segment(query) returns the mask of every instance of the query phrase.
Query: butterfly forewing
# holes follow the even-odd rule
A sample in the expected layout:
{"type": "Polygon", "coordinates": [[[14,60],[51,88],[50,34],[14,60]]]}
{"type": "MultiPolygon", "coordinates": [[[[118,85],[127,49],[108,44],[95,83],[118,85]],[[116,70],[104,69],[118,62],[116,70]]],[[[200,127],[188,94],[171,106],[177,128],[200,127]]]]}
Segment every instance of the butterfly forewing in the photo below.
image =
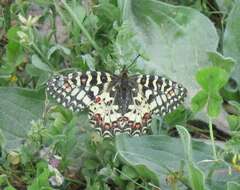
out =
{"type": "Polygon", "coordinates": [[[186,98],[187,90],[183,86],[175,82],[164,77],[157,76],[151,75],[140,75],[136,77],[133,77],[137,82],[139,84],[139,88],[140,90],[143,94],[146,99],[147,103],[149,104],[150,108],[154,114],[158,114],[162,116],[173,111],[174,110],[182,103],[183,103],[185,96],[186,98]]]}
{"type": "Polygon", "coordinates": [[[101,94],[106,87],[112,81],[112,76],[108,73],[92,71],[92,72],[89,71],[84,73],[78,72],[71,73],[67,75],[60,75],[56,76],[49,80],[47,86],[47,90],[52,97],[56,99],[59,104],[60,102],[63,106],[75,111],[79,111],[83,109],[88,107],[89,105],[95,101],[97,95],[101,94]]]}

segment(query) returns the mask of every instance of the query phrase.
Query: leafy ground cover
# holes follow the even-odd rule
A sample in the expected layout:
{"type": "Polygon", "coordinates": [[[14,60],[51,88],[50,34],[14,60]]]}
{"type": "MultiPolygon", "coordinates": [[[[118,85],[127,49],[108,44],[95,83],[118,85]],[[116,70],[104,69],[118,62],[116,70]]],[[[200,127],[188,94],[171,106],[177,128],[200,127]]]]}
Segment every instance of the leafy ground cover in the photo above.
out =
{"type": "Polygon", "coordinates": [[[74,0],[48,1],[40,0],[22,1],[0,1],[0,143],[1,147],[0,162],[0,189],[7,190],[36,190],[59,189],[64,190],[87,189],[91,190],[124,189],[131,190],[135,189],[194,190],[240,190],[240,56],[240,2],[236,0],[168,0],[164,1],[152,0],[74,0]],[[133,137],[121,135],[111,139],[104,139],[96,134],[89,126],[86,112],[74,113],[58,105],[45,93],[46,83],[53,74],[75,71],[97,70],[118,74],[125,65],[130,65],[137,56],[136,62],[129,70],[129,74],[144,74],[148,73],[166,76],[184,85],[188,90],[188,96],[185,105],[163,118],[156,116],[150,126],[151,130],[147,136],[133,137]]]}

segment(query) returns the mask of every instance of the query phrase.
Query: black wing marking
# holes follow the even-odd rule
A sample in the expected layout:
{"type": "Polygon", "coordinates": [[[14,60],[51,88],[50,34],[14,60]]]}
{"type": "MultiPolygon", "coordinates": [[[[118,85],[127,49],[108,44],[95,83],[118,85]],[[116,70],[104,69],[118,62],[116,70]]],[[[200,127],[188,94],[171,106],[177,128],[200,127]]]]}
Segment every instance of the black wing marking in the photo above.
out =
{"type": "Polygon", "coordinates": [[[173,111],[174,110],[181,104],[182,104],[187,94],[187,89],[185,88],[181,85],[175,82],[164,77],[157,76],[151,75],[140,75],[138,76],[134,76],[133,79],[136,80],[139,86],[139,91],[141,91],[146,99],[147,99],[147,103],[149,104],[151,109],[153,113],[158,114],[162,116],[173,111]]]}
{"type": "Polygon", "coordinates": [[[47,90],[52,97],[59,103],[73,111],[79,111],[87,107],[96,100],[96,96],[100,95],[109,84],[112,80],[112,75],[108,74],[110,73],[92,71],[88,71],[84,73],[78,72],[71,73],[67,75],[59,75],[54,77],[47,82],[47,90]]]}

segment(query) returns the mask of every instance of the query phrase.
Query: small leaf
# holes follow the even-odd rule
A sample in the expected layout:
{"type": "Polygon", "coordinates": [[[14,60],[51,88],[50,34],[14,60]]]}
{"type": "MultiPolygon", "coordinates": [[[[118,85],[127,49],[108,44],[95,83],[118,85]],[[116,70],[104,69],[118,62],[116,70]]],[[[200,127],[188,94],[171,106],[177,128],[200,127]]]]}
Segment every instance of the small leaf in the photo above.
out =
{"type": "Polygon", "coordinates": [[[221,110],[222,105],[221,107],[221,105],[223,101],[222,97],[218,94],[220,93],[213,93],[209,96],[207,110],[208,111],[208,115],[212,117],[217,117],[219,114],[221,110]]]}
{"type": "Polygon", "coordinates": [[[124,174],[121,175],[121,179],[125,180],[129,180],[129,178],[132,179],[139,177],[138,176],[137,172],[133,169],[135,168],[129,167],[131,166],[124,165],[122,169],[122,173],[124,174]]]}
{"type": "Polygon", "coordinates": [[[206,91],[204,90],[203,90],[199,92],[192,98],[191,103],[192,108],[193,112],[198,112],[202,110],[206,104],[208,99],[208,95],[206,91]]]}
{"type": "Polygon", "coordinates": [[[227,119],[229,126],[230,130],[233,132],[239,131],[240,133],[240,116],[233,115],[229,115],[228,114],[227,119]]]}
{"type": "Polygon", "coordinates": [[[9,29],[7,35],[8,39],[7,50],[6,49],[7,55],[7,63],[16,66],[22,63],[24,57],[24,53],[22,48],[19,42],[19,39],[17,33],[20,29],[19,27],[13,27],[9,29]]]}
{"type": "Polygon", "coordinates": [[[180,135],[184,150],[187,160],[190,161],[192,160],[192,151],[191,138],[189,132],[183,127],[178,125],[177,127],[176,125],[177,130],[179,134],[180,135]]]}
{"type": "Polygon", "coordinates": [[[133,182],[129,182],[126,187],[126,190],[136,190],[135,184],[133,182]]]}
{"type": "Polygon", "coordinates": [[[40,75],[42,71],[43,70],[38,69],[38,68],[31,64],[27,64],[26,68],[26,72],[32,77],[36,77],[40,75]]]}
{"type": "Polygon", "coordinates": [[[1,174],[0,177],[0,186],[6,185],[8,182],[8,176],[5,174],[1,174]]]}
{"type": "Polygon", "coordinates": [[[96,169],[99,165],[100,164],[96,161],[94,160],[88,159],[84,161],[84,165],[88,170],[92,170],[96,169]]]}
{"type": "Polygon", "coordinates": [[[7,186],[9,187],[4,188],[4,190],[17,190],[13,187],[11,186],[7,186]]]}
{"type": "Polygon", "coordinates": [[[50,172],[46,163],[44,163],[40,162],[39,164],[38,162],[37,169],[37,175],[33,182],[30,186],[28,186],[27,190],[40,190],[42,189],[51,190],[50,185],[48,179],[50,175],[50,172]]]}
{"type": "Polygon", "coordinates": [[[216,67],[207,67],[209,68],[205,68],[197,72],[196,78],[197,82],[201,85],[202,88],[208,92],[215,92],[220,90],[227,82],[229,77],[226,71],[220,68],[216,67]]]}
{"type": "Polygon", "coordinates": [[[205,181],[204,174],[194,163],[190,163],[188,169],[189,174],[189,178],[192,188],[192,189],[197,190],[203,190],[207,189],[205,187],[205,181]]]}
{"type": "Polygon", "coordinates": [[[49,49],[48,54],[48,60],[51,58],[52,54],[58,50],[62,51],[65,55],[70,55],[71,53],[70,49],[67,48],[59,44],[57,44],[55,45],[49,49]]]}
{"type": "Polygon", "coordinates": [[[31,60],[33,65],[37,68],[41,70],[51,72],[51,69],[50,68],[46,63],[42,62],[42,61],[35,53],[33,56],[32,54],[32,59],[31,60]]]}
{"type": "Polygon", "coordinates": [[[231,73],[236,62],[235,60],[230,57],[225,57],[219,53],[217,52],[208,52],[208,57],[211,62],[212,62],[213,66],[214,66],[224,69],[226,72],[231,73]]]}

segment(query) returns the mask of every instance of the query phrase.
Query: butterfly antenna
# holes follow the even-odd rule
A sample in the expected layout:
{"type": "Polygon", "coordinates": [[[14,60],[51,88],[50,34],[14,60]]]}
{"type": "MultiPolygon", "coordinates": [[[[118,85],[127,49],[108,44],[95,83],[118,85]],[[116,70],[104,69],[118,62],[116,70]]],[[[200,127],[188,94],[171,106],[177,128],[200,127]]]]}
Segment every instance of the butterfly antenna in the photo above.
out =
{"type": "Polygon", "coordinates": [[[131,64],[126,67],[128,69],[132,67],[136,62],[137,60],[140,56],[140,54],[138,54],[134,59],[131,64]]]}

